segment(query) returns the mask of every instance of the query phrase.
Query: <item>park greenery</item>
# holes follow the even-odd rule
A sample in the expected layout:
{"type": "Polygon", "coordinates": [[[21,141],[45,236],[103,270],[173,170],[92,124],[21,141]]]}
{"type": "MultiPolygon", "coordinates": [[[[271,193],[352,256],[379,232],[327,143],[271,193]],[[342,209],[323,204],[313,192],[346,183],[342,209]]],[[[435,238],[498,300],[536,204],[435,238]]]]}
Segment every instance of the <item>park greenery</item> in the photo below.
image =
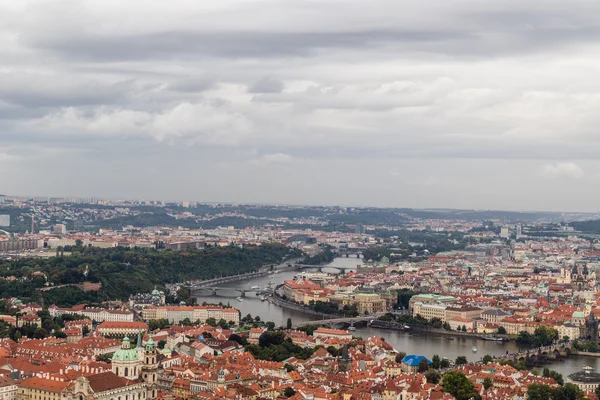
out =
{"type": "Polygon", "coordinates": [[[316,312],[324,314],[337,315],[341,315],[353,317],[357,317],[358,313],[357,307],[354,303],[351,307],[347,305],[340,309],[337,304],[329,302],[316,301],[311,300],[308,305],[309,308],[316,312]]]}
{"type": "Polygon", "coordinates": [[[310,265],[318,265],[330,263],[333,261],[336,256],[336,254],[332,251],[330,247],[327,247],[322,251],[312,256],[308,256],[300,262],[301,264],[310,265]]]}
{"type": "Polygon", "coordinates": [[[590,340],[578,340],[573,343],[573,348],[578,351],[590,352],[594,352],[594,353],[599,351],[599,347],[596,341],[590,340]]]}
{"type": "Polygon", "coordinates": [[[266,331],[259,337],[259,341],[258,345],[250,344],[246,346],[246,350],[252,353],[257,359],[275,361],[281,362],[291,357],[295,357],[299,359],[306,359],[310,357],[316,349],[301,347],[292,343],[291,339],[285,339],[285,333],[280,331],[266,331]]]}
{"type": "Polygon", "coordinates": [[[116,247],[106,249],[76,246],[69,249],[72,255],[66,255],[59,249],[57,256],[46,259],[28,258],[0,261],[0,277],[15,276],[15,281],[0,280],[0,290],[4,297],[19,297],[50,304],[54,303],[61,306],[67,306],[79,303],[92,303],[109,299],[126,299],[130,294],[148,292],[158,285],[189,280],[206,279],[255,271],[265,265],[279,263],[290,257],[297,257],[300,253],[283,245],[277,244],[264,244],[260,246],[251,245],[240,247],[236,246],[214,247],[198,250],[179,251],[116,247]],[[102,283],[102,288],[99,294],[91,294],[75,288],[60,288],[42,292],[37,289],[53,285],[66,285],[79,284],[85,282],[102,283]]]}
{"type": "Polygon", "coordinates": [[[458,400],[469,400],[471,399],[478,400],[482,399],[475,389],[474,385],[463,373],[456,371],[450,371],[443,375],[442,386],[443,391],[452,395],[458,400]]]}
{"type": "MultiPolygon", "coordinates": [[[[65,322],[84,318],[76,315],[63,315],[59,317],[52,317],[47,310],[40,311],[36,314],[40,317],[40,324],[34,323],[27,323],[21,325],[19,320],[23,315],[18,308],[13,307],[5,301],[0,301],[0,314],[10,315],[15,317],[15,327],[3,321],[0,321],[0,338],[9,338],[16,341],[23,337],[41,339],[50,336],[51,332],[56,338],[63,338],[67,336],[61,331],[65,326],[65,322]]],[[[84,335],[88,333],[84,330],[84,335]]]]}
{"type": "Polygon", "coordinates": [[[527,395],[528,400],[584,400],[584,393],[576,384],[568,383],[563,386],[552,388],[550,386],[542,384],[533,384],[528,386],[527,395]]]}
{"type": "Polygon", "coordinates": [[[526,345],[533,347],[538,347],[551,345],[555,341],[558,339],[558,333],[555,329],[542,325],[535,329],[533,334],[524,331],[520,332],[516,340],[519,344],[526,345]]]}

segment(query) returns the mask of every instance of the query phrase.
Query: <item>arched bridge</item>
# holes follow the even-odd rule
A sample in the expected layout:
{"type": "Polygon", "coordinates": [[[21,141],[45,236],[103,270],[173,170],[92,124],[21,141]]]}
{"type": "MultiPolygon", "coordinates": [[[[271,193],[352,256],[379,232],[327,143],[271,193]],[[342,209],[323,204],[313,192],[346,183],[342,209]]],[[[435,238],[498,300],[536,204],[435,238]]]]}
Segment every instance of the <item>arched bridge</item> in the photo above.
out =
{"type": "Polygon", "coordinates": [[[331,325],[341,323],[369,322],[370,321],[376,319],[380,316],[386,313],[377,313],[379,314],[354,317],[343,317],[326,319],[307,321],[299,323],[293,326],[296,328],[308,325],[331,325]]]}
{"type": "Polygon", "coordinates": [[[211,291],[213,296],[216,296],[219,291],[227,291],[231,292],[234,291],[239,292],[241,297],[245,297],[246,293],[250,292],[252,293],[256,292],[256,295],[267,294],[273,293],[272,291],[264,290],[257,290],[237,288],[226,287],[218,286],[219,287],[213,286],[201,286],[203,287],[196,288],[195,291],[204,290],[211,291]]]}
{"type": "Polygon", "coordinates": [[[340,273],[344,274],[350,271],[356,271],[356,267],[345,267],[347,268],[336,267],[325,265],[314,265],[296,264],[295,267],[297,270],[310,269],[317,269],[318,272],[323,272],[323,268],[329,268],[338,270],[340,273]]]}
{"type": "Polygon", "coordinates": [[[337,254],[341,257],[347,257],[354,256],[358,258],[360,258],[363,254],[363,250],[365,249],[357,248],[337,248],[339,249],[334,249],[333,252],[337,254]]]}
{"type": "Polygon", "coordinates": [[[572,351],[572,342],[566,342],[568,343],[555,344],[527,350],[516,353],[509,353],[498,357],[494,357],[494,360],[507,360],[511,359],[519,361],[524,361],[527,365],[535,364],[539,362],[543,362],[549,359],[555,359],[569,356],[572,351]]]}

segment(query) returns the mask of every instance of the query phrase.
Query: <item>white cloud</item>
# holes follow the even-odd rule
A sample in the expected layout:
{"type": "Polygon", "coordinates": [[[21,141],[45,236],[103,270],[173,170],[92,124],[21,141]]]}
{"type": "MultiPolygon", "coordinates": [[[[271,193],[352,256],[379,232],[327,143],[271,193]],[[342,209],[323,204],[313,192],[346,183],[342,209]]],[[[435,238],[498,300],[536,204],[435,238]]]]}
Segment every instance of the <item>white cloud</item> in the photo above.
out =
{"type": "Polygon", "coordinates": [[[230,111],[225,107],[218,107],[205,103],[192,103],[184,102],[167,109],[161,110],[155,112],[107,107],[100,107],[90,114],[80,109],[72,107],[64,108],[40,118],[25,122],[20,129],[49,134],[66,134],[75,136],[88,134],[102,136],[124,137],[131,136],[151,137],[160,142],[170,142],[179,139],[205,144],[229,146],[240,144],[253,130],[253,123],[240,114],[234,111],[230,111]]]}
{"type": "Polygon", "coordinates": [[[548,164],[543,166],[542,171],[543,175],[549,178],[557,178],[570,179],[577,180],[582,178],[586,175],[584,171],[578,164],[571,162],[564,162],[566,163],[548,164]]]}

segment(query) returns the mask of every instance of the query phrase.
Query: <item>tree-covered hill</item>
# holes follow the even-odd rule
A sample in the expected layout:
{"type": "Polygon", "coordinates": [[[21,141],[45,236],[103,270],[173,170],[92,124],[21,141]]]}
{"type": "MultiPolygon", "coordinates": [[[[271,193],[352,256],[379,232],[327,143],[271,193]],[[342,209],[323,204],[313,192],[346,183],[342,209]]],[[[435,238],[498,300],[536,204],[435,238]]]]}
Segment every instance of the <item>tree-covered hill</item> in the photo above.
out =
{"type": "Polygon", "coordinates": [[[53,285],[82,283],[83,282],[102,282],[102,295],[107,298],[117,298],[124,299],[133,293],[151,291],[154,286],[187,280],[211,278],[255,271],[265,265],[279,263],[289,257],[298,256],[298,252],[280,244],[265,244],[260,246],[245,246],[241,248],[234,246],[208,248],[203,250],[177,251],[158,251],[150,249],[131,249],[120,247],[107,249],[91,248],[74,248],[71,255],[40,259],[27,258],[14,261],[0,260],[0,277],[15,276],[25,280],[13,282],[0,280],[0,292],[15,296],[36,297],[35,289],[45,284],[44,278],[32,274],[37,271],[43,272],[53,285]],[[86,277],[86,265],[89,271],[86,277]]]}

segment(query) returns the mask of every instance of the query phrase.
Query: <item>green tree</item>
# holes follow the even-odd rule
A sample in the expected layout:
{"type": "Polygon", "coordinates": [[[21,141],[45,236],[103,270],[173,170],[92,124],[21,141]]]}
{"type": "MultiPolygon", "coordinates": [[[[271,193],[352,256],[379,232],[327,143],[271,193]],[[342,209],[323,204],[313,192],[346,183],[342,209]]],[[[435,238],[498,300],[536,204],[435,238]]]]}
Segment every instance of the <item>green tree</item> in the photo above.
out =
{"type": "Polygon", "coordinates": [[[67,334],[62,331],[58,330],[57,329],[54,333],[54,336],[57,338],[63,338],[63,339],[67,338],[67,334]]]}
{"type": "Polygon", "coordinates": [[[450,365],[450,361],[446,358],[442,358],[442,360],[440,362],[440,368],[443,369],[448,368],[450,365]]]}
{"type": "Polygon", "coordinates": [[[262,334],[259,338],[259,347],[266,347],[272,345],[281,345],[284,341],[286,335],[282,332],[275,332],[267,331],[262,334]]]}
{"type": "Polygon", "coordinates": [[[463,365],[468,363],[466,356],[458,356],[455,361],[455,364],[458,365],[463,365]]]}
{"type": "Polygon", "coordinates": [[[211,317],[212,318],[208,318],[205,323],[208,325],[215,327],[217,326],[217,322],[216,319],[211,317]]]}
{"type": "Polygon", "coordinates": [[[275,323],[271,321],[269,321],[265,323],[266,328],[270,331],[273,331],[275,328],[275,323]]]}
{"type": "Polygon", "coordinates": [[[429,369],[425,374],[425,378],[426,377],[428,383],[434,384],[438,384],[440,382],[441,378],[441,374],[437,371],[433,369],[429,369]]]}
{"type": "Polygon", "coordinates": [[[491,378],[490,377],[486,377],[483,381],[483,383],[482,383],[485,390],[486,390],[493,386],[493,382],[491,378]]]}
{"type": "Polygon", "coordinates": [[[252,323],[253,321],[253,316],[252,318],[251,314],[248,314],[240,320],[245,323],[252,323]]]}
{"type": "Polygon", "coordinates": [[[440,364],[441,360],[440,356],[436,354],[434,354],[432,358],[432,363],[431,367],[434,369],[438,369],[440,368],[440,364]]]}
{"type": "Polygon", "coordinates": [[[400,363],[402,360],[406,355],[406,353],[404,352],[398,352],[395,357],[395,362],[400,363]]]}
{"type": "Polygon", "coordinates": [[[564,384],[564,380],[562,374],[556,371],[552,370],[551,369],[549,376],[551,378],[555,380],[558,384],[562,386],[564,384]]]}
{"type": "Polygon", "coordinates": [[[418,366],[418,371],[419,373],[423,373],[427,371],[429,368],[427,361],[424,357],[420,362],[418,366]]]}
{"type": "Polygon", "coordinates": [[[167,342],[164,340],[160,340],[157,344],[157,348],[161,350],[163,350],[165,347],[167,342]]]}
{"type": "Polygon", "coordinates": [[[38,339],[42,339],[47,337],[48,336],[48,332],[43,328],[39,327],[35,329],[33,336],[33,338],[38,339]]]}
{"type": "Polygon", "coordinates": [[[296,393],[296,392],[293,388],[289,387],[287,387],[284,391],[284,393],[283,393],[286,398],[289,398],[295,395],[296,393]]]}
{"type": "Polygon", "coordinates": [[[498,329],[497,333],[503,335],[507,334],[506,329],[504,327],[500,326],[498,329]]]}
{"type": "Polygon", "coordinates": [[[231,340],[236,342],[239,344],[244,346],[248,344],[247,341],[247,339],[243,336],[234,333],[229,336],[228,340],[231,340]]]}
{"type": "Polygon", "coordinates": [[[218,322],[218,326],[224,329],[228,329],[229,327],[229,323],[224,319],[220,319],[218,322]]]}
{"type": "Polygon", "coordinates": [[[437,317],[433,317],[435,318],[431,318],[430,323],[429,323],[431,327],[436,328],[443,328],[443,323],[441,319],[437,317]]]}
{"type": "Polygon", "coordinates": [[[288,373],[294,371],[294,369],[292,365],[288,363],[286,363],[285,362],[284,367],[288,373]]]}
{"type": "Polygon", "coordinates": [[[330,354],[334,357],[337,357],[339,354],[338,349],[332,346],[330,346],[326,349],[329,354],[330,354]]]}
{"type": "Polygon", "coordinates": [[[287,319],[286,328],[289,330],[291,330],[293,325],[292,324],[292,319],[290,318],[287,319]]]}
{"type": "Polygon", "coordinates": [[[484,365],[488,363],[493,361],[493,357],[491,355],[487,354],[482,358],[482,361],[484,365]]]}
{"type": "Polygon", "coordinates": [[[452,395],[458,400],[469,400],[471,399],[478,400],[482,399],[476,391],[474,386],[463,373],[456,371],[449,371],[444,375],[442,383],[442,389],[443,391],[452,395]]]}
{"type": "Polygon", "coordinates": [[[584,394],[582,390],[576,385],[572,383],[566,383],[563,387],[562,389],[564,390],[566,399],[569,400],[583,400],[584,398],[584,394]]]}
{"type": "Polygon", "coordinates": [[[556,340],[558,340],[558,333],[556,329],[542,325],[535,329],[533,336],[534,336],[534,344],[538,346],[547,346],[552,344],[556,340]]]}
{"type": "Polygon", "coordinates": [[[530,384],[527,389],[527,400],[549,400],[551,397],[551,390],[548,385],[538,384],[530,384]]]}
{"type": "Polygon", "coordinates": [[[544,367],[542,372],[542,376],[546,378],[549,378],[550,376],[550,370],[546,367],[544,367]]]}

